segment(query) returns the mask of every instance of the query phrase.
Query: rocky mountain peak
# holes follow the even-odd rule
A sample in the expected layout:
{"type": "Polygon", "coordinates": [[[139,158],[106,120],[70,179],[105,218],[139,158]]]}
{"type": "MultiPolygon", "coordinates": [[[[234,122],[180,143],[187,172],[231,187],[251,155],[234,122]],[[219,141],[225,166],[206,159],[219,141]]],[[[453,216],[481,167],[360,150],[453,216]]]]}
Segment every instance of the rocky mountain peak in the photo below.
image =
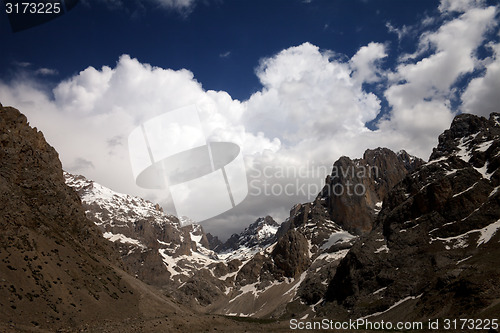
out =
{"type": "Polygon", "coordinates": [[[242,232],[246,234],[252,235],[252,239],[255,241],[266,241],[272,238],[276,233],[277,229],[279,225],[271,216],[262,217],[257,219],[254,223],[251,224],[242,232]]]}
{"type": "MultiPolygon", "coordinates": [[[[430,161],[435,160],[447,155],[460,153],[463,148],[469,149],[473,147],[489,141],[494,140],[498,132],[496,129],[500,127],[500,113],[492,113],[488,119],[470,114],[462,114],[455,117],[449,129],[444,131],[439,137],[438,147],[434,148],[430,157],[430,161]]],[[[481,150],[485,147],[477,147],[481,150]]]]}
{"type": "Polygon", "coordinates": [[[218,248],[218,252],[225,252],[244,248],[249,249],[258,247],[260,250],[273,243],[276,239],[276,234],[280,225],[270,216],[269,216],[259,218],[238,234],[233,234],[223,245],[218,248]]]}

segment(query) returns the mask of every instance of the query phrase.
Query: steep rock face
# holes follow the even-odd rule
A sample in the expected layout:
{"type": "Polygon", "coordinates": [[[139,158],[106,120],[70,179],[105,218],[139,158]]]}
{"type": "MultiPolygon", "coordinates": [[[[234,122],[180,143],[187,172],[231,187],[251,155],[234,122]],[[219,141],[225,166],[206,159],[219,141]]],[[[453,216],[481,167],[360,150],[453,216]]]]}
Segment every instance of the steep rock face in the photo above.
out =
{"type": "Polygon", "coordinates": [[[295,277],[306,270],[310,263],[308,242],[304,235],[295,230],[290,230],[287,234],[278,241],[272,252],[271,256],[278,270],[282,271],[283,276],[290,277],[295,277]]]}
{"type": "Polygon", "coordinates": [[[327,177],[321,196],[326,199],[326,206],[330,213],[330,218],[349,232],[359,235],[369,232],[372,228],[374,219],[385,196],[391,188],[404,178],[407,173],[411,172],[423,164],[422,160],[402,151],[397,154],[386,148],[379,148],[365,151],[362,159],[351,159],[345,156],[336,161],[333,166],[332,174],[327,177]]]}
{"type": "Polygon", "coordinates": [[[211,233],[207,233],[206,235],[209,246],[209,249],[214,251],[219,252],[221,248],[224,244],[217,236],[213,236],[211,233]]]}
{"type": "Polygon", "coordinates": [[[406,319],[417,319],[439,317],[481,316],[486,317],[499,313],[500,292],[495,281],[499,281],[498,259],[500,255],[500,187],[500,114],[492,114],[489,119],[466,114],[455,117],[450,128],[439,137],[438,147],[434,149],[429,162],[408,176],[389,193],[372,232],[358,241],[342,261],[329,285],[323,314],[342,313],[337,304],[350,310],[350,316],[363,316],[370,315],[380,318],[390,318],[391,310],[406,314],[406,319]]]}
{"type": "Polygon", "coordinates": [[[342,157],[334,163],[332,174],[327,177],[325,186],[313,202],[295,205],[291,210],[289,219],[282,223],[277,233],[278,242],[274,247],[267,263],[262,265],[261,277],[272,276],[276,279],[300,276],[302,280],[296,291],[296,298],[290,303],[286,312],[291,315],[298,312],[314,315],[315,306],[322,298],[327,289],[326,281],[330,281],[334,274],[338,263],[346,254],[357,239],[356,233],[362,233],[370,230],[376,217],[382,206],[382,201],[390,188],[402,179],[411,170],[418,168],[424,162],[402,151],[395,153],[385,147],[372,150],[367,150],[362,159],[351,160],[347,157],[342,157]],[[293,248],[293,255],[284,250],[293,248]],[[303,308],[305,303],[310,308],[303,308]]]}
{"type": "Polygon", "coordinates": [[[57,152],[46,143],[42,133],[30,127],[25,116],[13,108],[0,106],[0,224],[2,231],[0,235],[0,322],[11,322],[13,326],[20,325],[27,329],[35,327],[55,329],[80,326],[84,324],[114,319],[135,318],[140,315],[140,300],[137,291],[114,266],[119,266],[118,257],[91,222],[87,220],[77,194],[64,184],[63,174],[57,152]]]}
{"type": "Polygon", "coordinates": [[[264,248],[273,243],[276,239],[276,233],[280,225],[270,216],[269,216],[259,218],[253,223],[246,228],[241,233],[232,235],[223,245],[218,248],[218,252],[224,252],[238,250],[244,248],[252,249],[257,247],[260,249],[264,248]]]}

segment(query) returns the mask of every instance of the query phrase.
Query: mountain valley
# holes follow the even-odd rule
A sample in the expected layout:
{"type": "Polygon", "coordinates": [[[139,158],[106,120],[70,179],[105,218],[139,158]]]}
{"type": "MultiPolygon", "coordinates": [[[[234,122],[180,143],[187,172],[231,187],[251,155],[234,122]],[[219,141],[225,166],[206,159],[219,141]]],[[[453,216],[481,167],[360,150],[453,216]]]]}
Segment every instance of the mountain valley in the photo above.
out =
{"type": "Polygon", "coordinates": [[[436,318],[497,318],[500,313],[499,267],[500,247],[500,114],[492,113],[489,119],[468,114],[458,115],[442,135],[428,162],[402,151],[394,152],[386,148],[368,149],[358,160],[343,156],[335,162],[323,188],[312,202],[295,204],[284,222],[278,223],[270,216],[263,216],[224,242],[203,230],[202,226],[168,214],[159,205],[135,196],[118,193],[82,176],[63,172],[56,151],[46,143],[42,133],[30,127],[25,116],[13,108],[1,106],[0,123],[0,215],[2,230],[0,237],[0,329],[15,331],[30,330],[149,331],[196,332],[216,329],[229,332],[237,330],[272,332],[289,331],[288,320],[353,319],[426,321],[436,318]],[[337,189],[348,186],[364,188],[362,195],[338,193],[337,189]]]}

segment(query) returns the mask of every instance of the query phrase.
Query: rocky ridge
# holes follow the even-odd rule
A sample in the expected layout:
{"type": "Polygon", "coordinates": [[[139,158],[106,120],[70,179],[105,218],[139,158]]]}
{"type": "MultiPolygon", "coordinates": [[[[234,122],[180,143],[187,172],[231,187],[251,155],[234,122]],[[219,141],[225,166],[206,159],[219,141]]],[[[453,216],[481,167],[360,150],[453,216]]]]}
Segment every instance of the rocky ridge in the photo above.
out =
{"type": "Polygon", "coordinates": [[[112,249],[95,226],[86,218],[78,196],[75,192],[65,185],[61,165],[56,150],[46,143],[42,132],[30,127],[25,116],[13,108],[0,106],[0,225],[2,229],[0,236],[0,323],[9,323],[9,330],[45,328],[58,329],[71,327],[75,329],[107,320],[136,320],[144,317],[144,309],[148,306],[140,297],[150,297],[148,305],[163,306],[163,311],[151,311],[152,315],[174,311],[181,311],[177,305],[161,297],[151,298],[152,292],[139,281],[131,281],[120,268],[119,256],[112,249]]]}
{"type": "MultiPolygon", "coordinates": [[[[419,160],[403,152],[396,154],[389,150],[380,148],[366,151],[364,159],[353,160],[343,157],[335,164],[331,175],[327,178],[325,188],[312,203],[300,204],[293,207],[287,220],[280,226],[270,217],[260,218],[239,234],[234,235],[223,244],[211,235],[205,235],[201,227],[195,224],[182,227],[177,218],[166,214],[156,205],[142,199],[114,192],[80,176],[65,174],[67,184],[73,187],[79,193],[87,215],[118,248],[129,271],[147,282],[163,287],[166,292],[182,302],[209,312],[237,315],[262,317],[273,316],[277,317],[307,310],[312,316],[327,287],[327,282],[332,278],[338,263],[347,253],[358,237],[331,220],[332,213],[329,204],[333,195],[325,190],[333,180],[345,187],[354,179],[348,176],[338,180],[340,161],[348,162],[346,169],[362,165],[391,165],[393,172],[369,175],[354,174],[355,179],[364,182],[377,200],[381,200],[386,187],[405,175],[409,170],[421,164],[419,160]],[[361,177],[371,177],[368,181],[361,177]]],[[[369,218],[373,219],[380,209],[379,202],[371,203],[369,218]]],[[[353,194],[343,193],[344,197],[353,194]]]]}
{"type": "Polygon", "coordinates": [[[226,258],[236,258],[241,259],[250,257],[254,254],[264,249],[276,241],[277,237],[276,235],[279,225],[270,215],[265,217],[259,218],[238,234],[233,234],[226,242],[221,244],[217,247],[213,249],[226,258]]]}

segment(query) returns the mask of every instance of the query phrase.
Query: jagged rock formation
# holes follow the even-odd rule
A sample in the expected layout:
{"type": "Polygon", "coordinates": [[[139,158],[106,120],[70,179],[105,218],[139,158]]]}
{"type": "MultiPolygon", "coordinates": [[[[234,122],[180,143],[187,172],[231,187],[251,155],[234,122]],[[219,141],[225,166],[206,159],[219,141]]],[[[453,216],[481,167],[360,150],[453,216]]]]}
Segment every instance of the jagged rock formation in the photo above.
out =
{"type": "Polygon", "coordinates": [[[367,150],[364,154],[362,159],[356,159],[352,160],[348,157],[343,156],[334,163],[332,174],[327,177],[320,197],[326,199],[326,206],[329,211],[331,219],[348,231],[354,234],[359,235],[369,232],[372,228],[373,222],[383,200],[391,188],[404,178],[406,174],[413,171],[425,162],[409,154],[403,150],[397,154],[386,148],[378,148],[373,150],[367,150]]]}
{"type": "MultiPolygon", "coordinates": [[[[219,253],[210,250],[210,242],[218,242],[215,237],[206,235],[200,225],[192,224],[182,226],[177,217],[166,214],[156,205],[141,198],[115,192],[81,176],[77,176],[65,173],[66,183],[75,189],[80,196],[88,218],[93,221],[107,239],[112,242],[120,253],[125,266],[129,272],[143,281],[163,288],[166,293],[173,296],[179,301],[200,309],[213,304],[226,301],[230,298],[230,291],[238,289],[241,281],[246,279],[247,268],[242,266],[256,254],[268,247],[273,242],[278,225],[271,217],[261,218],[254,222],[240,234],[233,237],[237,240],[236,250],[227,249],[219,253]]],[[[219,244],[221,248],[228,248],[227,244],[219,244]]]]}
{"type": "Polygon", "coordinates": [[[207,233],[206,235],[209,249],[215,251],[215,252],[219,252],[221,248],[224,244],[217,236],[213,236],[211,233],[207,233]]]}
{"type": "Polygon", "coordinates": [[[276,241],[276,233],[280,225],[270,216],[258,218],[254,223],[251,224],[240,233],[231,235],[225,243],[218,247],[217,252],[221,253],[235,251],[243,252],[246,249],[254,249],[254,253],[259,249],[263,249],[270,245],[276,241]]]}
{"type": "Polygon", "coordinates": [[[371,229],[376,217],[382,206],[382,202],[388,191],[410,171],[419,167],[424,161],[401,151],[397,154],[384,147],[366,151],[363,158],[352,160],[347,157],[342,157],[334,163],[332,174],[326,178],[325,186],[313,202],[295,205],[291,210],[289,219],[282,224],[277,232],[278,243],[267,257],[267,261],[259,258],[263,263],[261,277],[273,276],[278,281],[284,278],[298,278],[300,282],[290,303],[278,313],[282,316],[295,315],[305,315],[314,316],[316,305],[321,301],[327,290],[328,281],[332,279],[339,261],[344,257],[357,239],[356,234],[366,232],[371,229]]]}
{"type": "Polygon", "coordinates": [[[500,275],[498,266],[500,255],[500,187],[500,114],[493,113],[489,119],[468,114],[459,115],[454,120],[450,128],[441,135],[428,163],[409,175],[392,189],[385,200],[372,232],[358,241],[342,261],[329,284],[322,313],[349,316],[370,316],[374,320],[395,318],[409,320],[445,317],[494,318],[500,313],[500,292],[497,285],[500,275]]]}

